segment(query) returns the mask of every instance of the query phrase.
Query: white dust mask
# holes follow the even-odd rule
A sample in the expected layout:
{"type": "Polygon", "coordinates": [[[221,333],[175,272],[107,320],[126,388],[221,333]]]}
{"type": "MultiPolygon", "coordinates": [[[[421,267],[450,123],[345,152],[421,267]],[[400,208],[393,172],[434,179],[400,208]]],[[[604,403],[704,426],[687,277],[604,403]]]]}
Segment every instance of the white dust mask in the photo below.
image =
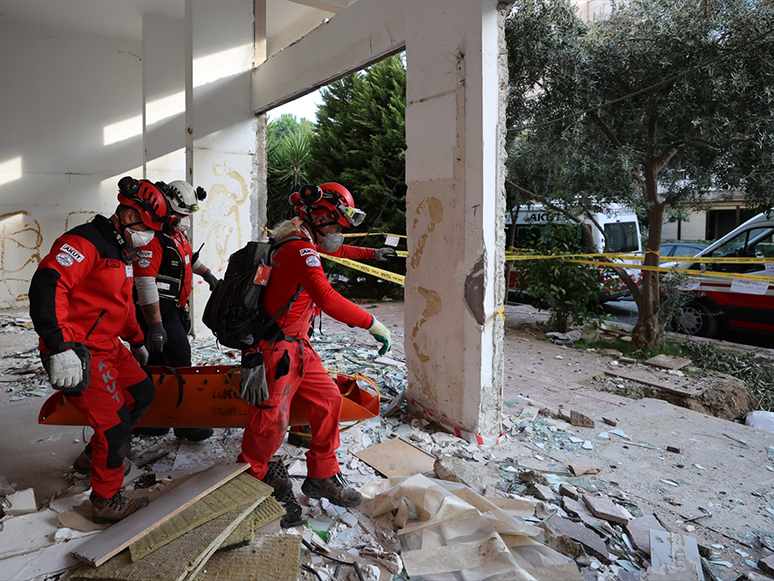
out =
{"type": "Polygon", "coordinates": [[[335,252],[337,250],[343,245],[344,241],[344,237],[342,233],[332,233],[324,235],[321,241],[318,246],[322,251],[329,253],[335,252]]]}

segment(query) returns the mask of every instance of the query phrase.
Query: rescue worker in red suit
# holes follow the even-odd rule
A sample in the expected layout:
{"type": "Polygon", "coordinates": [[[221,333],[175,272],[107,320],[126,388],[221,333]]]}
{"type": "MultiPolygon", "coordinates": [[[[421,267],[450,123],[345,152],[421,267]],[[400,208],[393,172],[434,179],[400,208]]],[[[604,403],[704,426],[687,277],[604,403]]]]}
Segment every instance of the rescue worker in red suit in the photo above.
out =
{"type": "Polygon", "coordinates": [[[148,354],[132,303],[133,267],[137,248],[144,246],[162,226],[167,213],[165,198],[153,183],[128,177],[119,180],[118,208],[110,218],[98,215],[90,222],[70,230],[55,241],[51,251],[41,262],[32,279],[29,294],[31,318],[40,340],[41,355],[53,386],[63,391],[68,401],[86,417],[94,433],[84,452],[75,460],[74,470],[91,474],[92,519],[99,523],[118,521],[148,504],[148,497],[129,500],[120,492],[125,470],[125,458],[130,447],[132,427],[150,407],[155,397],[155,388],[141,365],[147,364],[148,354]],[[122,344],[119,337],[129,343],[132,352],[122,344]]]}
{"type": "Polygon", "coordinates": [[[346,485],[341,475],[336,453],[339,443],[339,420],[342,404],[342,395],[310,344],[309,333],[312,322],[319,309],[338,321],[367,330],[382,344],[380,354],[386,353],[391,347],[390,331],[371,315],[333,290],[322,268],[318,249],[331,255],[356,259],[384,258],[395,253],[393,249],[372,249],[343,246],[342,229],[361,224],[365,214],[356,208],[350,192],[338,183],[329,183],[318,186],[304,186],[289,198],[298,217],[275,228],[275,244],[294,234],[301,239],[283,242],[272,254],[270,277],[262,295],[262,303],[269,317],[284,310],[276,320],[281,329],[275,341],[263,339],[242,354],[240,385],[243,399],[250,404],[239,461],[251,464],[248,473],[271,484],[280,501],[293,493],[289,480],[270,473],[268,463],[282,443],[288,426],[290,403],[293,398],[304,398],[311,403],[309,422],[312,434],[307,460],[307,475],[301,490],[308,498],[325,498],[338,506],[351,507],[361,504],[361,494],[346,485]],[[259,367],[262,358],[264,369],[259,367]]]}
{"type": "MultiPolygon", "coordinates": [[[[137,318],[146,336],[146,343],[150,352],[149,365],[161,365],[172,368],[192,366],[189,338],[190,318],[187,303],[192,290],[193,273],[199,274],[208,284],[211,291],[218,281],[208,267],[195,257],[186,233],[191,224],[191,215],[199,209],[198,202],[206,198],[206,192],[200,187],[195,189],[187,182],[178,180],[168,184],[161,184],[161,190],[166,198],[169,210],[165,227],[156,233],[151,243],[137,250],[138,259],[135,269],[135,285],[138,307],[137,318]]],[[[196,441],[204,440],[213,434],[212,428],[174,428],[176,437],[196,441]]],[[[157,427],[153,428],[136,428],[133,433],[145,435],[162,435],[167,433],[169,428],[157,427]]]]}

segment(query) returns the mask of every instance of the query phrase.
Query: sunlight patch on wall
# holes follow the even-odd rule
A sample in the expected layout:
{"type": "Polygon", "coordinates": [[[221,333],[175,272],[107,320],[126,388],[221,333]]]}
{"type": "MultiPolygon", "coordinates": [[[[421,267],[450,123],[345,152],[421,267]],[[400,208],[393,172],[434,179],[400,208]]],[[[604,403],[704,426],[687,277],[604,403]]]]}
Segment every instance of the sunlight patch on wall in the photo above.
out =
{"type": "Polygon", "coordinates": [[[142,116],[138,115],[129,119],[105,126],[103,130],[103,142],[105,146],[113,144],[142,134],[142,116]]]}
{"type": "MultiPolygon", "coordinates": [[[[199,87],[212,82],[250,70],[252,66],[252,45],[247,44],[194,59],[193,64],[193,81],[194,87],[199,87]]],[[[184,112],[185,108],[185,92],[181,91],[172,95],[148,102],[146,106],[147,124],[149,126],[184,112]]],[[[106,146],[142,135],[143,127],[142,114],[103,127],[103,144],[106,146]]]]}
{"type": "Polygon", "coordinates": [[[193,87],[199,87],[208,83],[252,69],[252,45],[248,44],[194,59],[193,64],[193,87]]]}
{"type": "Polygon", "coordinates": [[[4,162],[0,162],[0,185],[1,185],[20,179],[22,176],[22,159],[20,156],[4,162]]]}

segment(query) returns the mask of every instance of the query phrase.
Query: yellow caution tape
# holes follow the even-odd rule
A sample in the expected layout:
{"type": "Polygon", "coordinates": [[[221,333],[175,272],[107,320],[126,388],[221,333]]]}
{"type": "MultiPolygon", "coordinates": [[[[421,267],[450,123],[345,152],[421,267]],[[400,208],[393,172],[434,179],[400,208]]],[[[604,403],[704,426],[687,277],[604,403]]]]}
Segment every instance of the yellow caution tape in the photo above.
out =
{"type": "Polygon", "coordinates": [[[586,260],[582,260],[570,259],[565,262],[580,264],[585,264],[606,267],[613,267],[642,270],[654,272],[677,273],[708,278],[744,279],[749,280],[765,281],[770,283],[774,283],[774,276],[770,276],[753,275],[738,273],[730,273],[710,271],[704,271],[692,269],[683,269],[635,264],[609,263],[586,260]]]}
{"type": "Polygon", "coordinates": [[[380,269],[349,259],[333,257],[323,253],[319,253],[321,257],[348,267],[377,277],[392,282],[402,285],[405,285],[405,276],[388,271],[380,269]]]}
{"type": "Polygon", "coordinates": [[[372,236],[393,236],[399,238],[407,238],[407,235],[402,235],[392,234],[384,232],[376,232],[374,233],[344,233],[343,236],[348,238],[352,238],[372,236]]]}

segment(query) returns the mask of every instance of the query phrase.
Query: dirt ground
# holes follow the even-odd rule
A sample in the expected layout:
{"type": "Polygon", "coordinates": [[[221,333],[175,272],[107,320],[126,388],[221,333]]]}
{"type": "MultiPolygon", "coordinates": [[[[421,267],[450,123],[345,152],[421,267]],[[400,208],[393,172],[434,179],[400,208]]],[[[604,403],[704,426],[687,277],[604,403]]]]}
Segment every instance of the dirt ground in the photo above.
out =
{"type": "MultiPolygon", "coordinates": [[[[527,306],[508,306],[505,310],[504,430],[499,443],[489,452],[500,464],[532,469],[573,484],[583,491],[601,490],[623,499],[633,516],[654,514],[668,530],[694,536],[704,548],[718,579],[735,579],[774,547],[774,434],[674,405],[660,399],[639,397],[654,394],[627,385],[605,373],[626,366],[615,356],[552,344],[533,324],[547,316],[527,306]],[[585,414],[594,421],[594,427],[576,427],[554,418],[561,407],[585,414]],[[570,465],[592,466],[599,473],[576,478],[567,470],[570,465]],[[532,406],[543,410],[535,419],[528,419],[532,406]],[[617,423],[615,427],[603,422],[602,416],[617,423]],[[689,522],[707,511],[712,515],[689,522]]],[[[67,476],[73,459],[79,454],[88,435],[82,427],[38,426],[37,415],[44,398],[52,393],[36,358],[34,331],[24,327],[28,314],[21,311],[0,311],[0,383],[0,473],[18,490],[34,487],[39,506],[73,485],[67,476]]],[[[390,357],[404,362],[402,301],[361,304],[391,329],[394,345],[390,357]]],[[[205,454],[225,460],[237,452],[238,443],[224,435],[201,444],[183,446],[176,454],[205,454]]],[[[325,316],[322,327],[326,333],[352,333],[355,348],[374,349],[373,340],[367,332],[355,332],[325,316]]],[[[655,383],[680,379],[654,369],[638,370],[650,374],[655,383]]],[[[520,490],[516,477],[510,491],[520,490]]]]}

